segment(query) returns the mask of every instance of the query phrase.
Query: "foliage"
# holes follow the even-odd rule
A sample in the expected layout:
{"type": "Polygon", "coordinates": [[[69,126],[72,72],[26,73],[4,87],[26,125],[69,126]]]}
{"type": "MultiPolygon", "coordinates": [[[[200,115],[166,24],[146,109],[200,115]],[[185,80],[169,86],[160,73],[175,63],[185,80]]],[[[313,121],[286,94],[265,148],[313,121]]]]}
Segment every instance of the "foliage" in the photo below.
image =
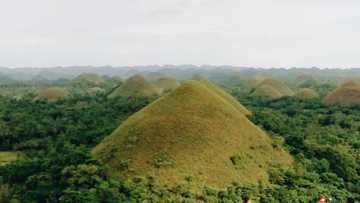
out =
{"type": "MultiPolygon", "coordinates": [[[[90,154],[90,150],[127,118],[148,104],[152,100],[148,98],[127,99],[122,97],[107,99],[103,95],[89,96],[76,96],[53,102],[33,101],[33,96],[28,96],[18,99],[0,97],[0,151],[14,152],[20,150],[24,158],[0,167],[0,202],[146,202],[241,202],[244,197],[249,197],[256,202],[266,203],[279,202],[297,202],[301,203],[314,202],[321,193],[337,202],[345,202],[350,198],[360,201],[360,107],[352,106],[324,106],[320,99],[334,86],[323,84],[314,87],[321,97],[308,100],[286,97],[270,101],[264,98],[246,97],[240,86],[233,89],[232,93],[244,105],[252,111],[251,121],[262,128],[273,138],[272,145],[288,149],[295,159],[294,167],[285,169],[274,165],[268,168],[269,183],[260,182],[251,184],[233,183],[222,189],[207,186],[199,190],[194,190],[194,177],[188,176],[184,181],[172,186],[159,185],[154,178],[134,177],[128,180],[118,181],[108,176],[109,167],[94,160],[90,154]]],[[[229,163],[242,164],[242,158],[248,155],[234,153],[228,157],[229,163]]],[[[157,163],[168,163],[168,157],[155,157],[157,163]]],[[[129,166],[131,161],[124,159],[120,165],[125,168],[129,166]]],[[[57,83],[66,84],[65,80],[57,83]]]]}

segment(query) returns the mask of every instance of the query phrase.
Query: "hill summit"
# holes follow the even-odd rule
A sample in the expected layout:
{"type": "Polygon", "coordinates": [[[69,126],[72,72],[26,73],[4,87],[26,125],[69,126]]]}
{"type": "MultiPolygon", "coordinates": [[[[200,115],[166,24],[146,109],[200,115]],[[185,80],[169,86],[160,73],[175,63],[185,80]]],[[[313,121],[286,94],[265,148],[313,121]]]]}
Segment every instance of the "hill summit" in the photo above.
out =
{"type": "Polygon", "coordinates": [[[82,85],[93,86],[101,86],[105,84],[106,82],[105,78],[97,74],[91,73],[83,73],[76,77],[73,81],[74,84],[82,85]]]}
{"type": "Polygon", "coordinates": [[[266,78],[268,79],[263,80],[260,84],[251,91],[251,96],[263,97],[267,98],[274,99],[280,98],[286,96],[292,96],[295,94],[294,93],[287,85],[282,82],[270,78],[266,78]]]}
{"type": "Polygon", "coordinates": [[[342,105],[360,105],[360,82],[356,81],[349,81],[342,84],[342,85],[331,92],[324,98],[323,102],[327,105],[337,105],[335,104],[342,105]]]}
{"type": "Polygon", "coordinates": [[[108,98],[112,98],[120,96],[129,97],[147,97],[155,95],[159,95],[161,92],[160,88],[157,87],[146,80],[143,75],[137,74],[129,78],[119,87],[109,94],[108,98]]]}
{"type": "Polygon", "coordinates": [[[69,92],[67,89],[59,87],[50,87],[45,89],[44,89],[39,92],[37,97],[34,99],[39,100],[56,101],[56,100],[63,99],[69,96],[69,92]]]}
{"type": "Polygon", "coordinates": [[[155,85],[160,88],[161,88],[161,90],[165,92],[173,90],[177,88],[180,84],[176,79],[176,78],[168,76],[158,78],[155,82],[155,85]]]}
{"type": "Polygon", "coordinates": [[[259,128],[245,117],[251,113],[231,96],[216,86],[206,81],[187,81],[173,91],[163,96],[130,117],[93,149],[92,153],[94,157],[110,166],[109,174],[114,177],[121,178],[128,178],[137,175],[154,177],[156,183],[173,186],[180,183],[186,179],[190,178],[194,187],[199,189],[205,186],[221,188],[235,182],[253,182],[262,181],[267,182],[268,178],[267,171],[270,165],[276,164],[289,166],[291,162],[291,156],[281,149],[272,147],[272,140],[259,128]]]}
{"type": "Polygon", "coordinates": [[[319,97],[318,93],[313,90],[314,89],[306,88],[302,88],[300,89],[296,92],[295,97],[299,98],[300,99],[312,99],[317,98],[319,97]]]}

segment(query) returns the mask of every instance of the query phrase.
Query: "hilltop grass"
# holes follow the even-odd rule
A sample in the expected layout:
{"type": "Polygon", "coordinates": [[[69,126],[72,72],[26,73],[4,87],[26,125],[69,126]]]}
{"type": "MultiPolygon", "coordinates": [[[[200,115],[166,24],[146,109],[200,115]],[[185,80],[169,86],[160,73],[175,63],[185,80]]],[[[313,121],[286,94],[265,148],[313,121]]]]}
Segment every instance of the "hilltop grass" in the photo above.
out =
{"type": "Polygon", "coordinates": [[[167,76],[169,77],[160,77],[160,78],[156,80],[155,85],[160,88],[165,92],[173,90],[177,88],[180,84],[176,79],[177,78],[171,77],[167,76]]]}
{"type": "Polygon", "coordinates": [[[0,166],[4,166],[4,165],[8,164],[17,160],[22,157],[21,156],[20,153],[16,152],[12,152],[8,151],[2,152],[0,150],[0,166]]]}
{"type": "Polygon", "coordinates": [[[89,73],[84,73],[80,75],[74,79],[74,83],[77,84],[83,85],[96,86],[100,86],[105,84],[106,82],[105,78],[97,74],[89,73]]]}
{"type": "Polygon", "coordinates": [[[303,88],[297,91],[299,92],[296,92],[295,97],[299,98],[300,99],[312,99],[317,98],[319,97],[318,93],[313,90],[314,89],[307,88],[303,88]]]}
{"type": "Polygon", "coordinates": [[[37,97],[34,99],[39,100],[56,101],[56,100],[63,99],[69,96],[69,91],[64,88],[58,87],[50,87],[45,89],[44,89],[39,92],[37,97]]]}
{"type": "Polygon", "coordinates": [[[225,102],[227,102],[235,107],[237,110],[246,115],[251,115],[251,112],[247,109],[241,104],[233,97],[229,94],[225,92],[225,91],[221,89],[217,86],[208,81],[204,80],[200,82],[208,88],[213,91],[224,99],[225,99],[225,102]]]}
{"type": "Polygon", "coordinates": [[[152,84],[147,81],[146,80],[142,75],[134,75],[126,80],[123,84],[108,95],[109,98],[113,98],[121,96],[124,97],[148,97],[158,95],[162,92],[159,88],[152,84]]]}
{"type": "Polygon", "coordinates": [[[92,153],[98,160],[111,166],[109,172],[111,176],[123,179],[133,177],[137,175],[154,177],[157,184],[176,185],[190,178],[194,187],[199,189],[205,186],[221,188],[234,182],[253,183],[260,181],[267,182],[268,178],[267,170],[274,165],[287,166],[291,165],[292,160],[290,155],[283,150],[273,148],[272,141],[263,131],[248,120],[245,115],[250,114],[242,105],[238,103],[230,96],[217,87],[205,81],[188,81],[172,92],[160,98],[129,118],[110,135],[103,140],[100,144],[93,149],[92,153]],[[231,158],[239,155],[239,154],[243,155],[235,163],[231,158]],[[243,167],[236,166],[243,163],[243,167]]]}
{"type": "Polygon", "coordinates": [[[327,105],[343,105],[345,106],[360,105],[360,82],[356,81],[349,81],[342,84],[342,85],[331,92],[324,98],[323,103],[327,105]]]}
{"type": "Polygon", "coordinates": [[[263,80],[259,85],[252,90],[250,94],[251,96],[262,97],[273,99],[275,99],[287,96],[292,96],[295,94],[294,93],[287,85],[282,82],[270,78],[266,78],[268,79],[263,80]]]}
{"type": "Polygon", "coordinates": [[[262,97],[266,98],[273,99],[281,98],[283,95],[277,90],[271,86],[267,85],[262,85],[253,90],[253,92],[249,95],[257,97],[262,97]]]}

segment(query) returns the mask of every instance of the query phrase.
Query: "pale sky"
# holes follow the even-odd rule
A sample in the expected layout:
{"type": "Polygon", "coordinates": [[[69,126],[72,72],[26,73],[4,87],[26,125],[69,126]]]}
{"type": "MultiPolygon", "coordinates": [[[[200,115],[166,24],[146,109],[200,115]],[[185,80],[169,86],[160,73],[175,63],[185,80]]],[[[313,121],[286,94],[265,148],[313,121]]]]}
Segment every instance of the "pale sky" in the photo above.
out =
{"type": "Polygon", "coordinates": [[[87,65],[112,65],[116,66],[129,65],[172,64],[200,64],[269,67],[313,66],[324,67],[360,67],[360,0],[0,0],[0,66],[18,67],[25,66],[35,66],[39,67],[52,66],[87,65]]]}

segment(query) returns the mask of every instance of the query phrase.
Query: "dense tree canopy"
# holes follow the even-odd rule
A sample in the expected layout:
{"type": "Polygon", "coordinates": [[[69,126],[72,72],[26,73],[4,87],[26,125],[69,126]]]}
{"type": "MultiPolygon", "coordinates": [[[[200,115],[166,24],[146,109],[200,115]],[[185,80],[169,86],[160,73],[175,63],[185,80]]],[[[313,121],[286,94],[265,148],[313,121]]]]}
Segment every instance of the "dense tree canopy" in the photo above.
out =
{"type": "Polygon", "coordinates": [[[130,115],[148,104],[153,98],[119,98],[107,99],[105,95],[87,96],[77,96],[55,102],[35,101],[27,97],[20,99],[0,98],[0,151],[20,151],[24,157],[13,163],[0,167],[0,202],[14,201],[21,202],[139,202],[143,201],[156,202],[166,199],[170,202],[188,201],[209,202],[213,201],[226,202],[239,202],[242,198],[247,196],[259,202],[312,202],[322,193],[336,202],[345,202],[349,198],[360,199],[360,107],[323,106],[320,99],[303,100],[287,97],[271,101],[253,97],[246,97],[240,88],[234,88],[232,93],[248,108],[253,112],[251,120],[266,131],[273,139],[273,146],[284,146],[295,158],[294,168],[284,169],[273,166],[269,172],[271,184],[265,183],[249,184],[235,183],[223,189],[205,187],[202,191],[192,191],[190,177],[186,183],[171,188],[155,184],[153,179],[145,177],[138,177],[125,181],[114,180],[107,176],[107,167],[99,163],[90,156],[90,150],[130,115]]]}

